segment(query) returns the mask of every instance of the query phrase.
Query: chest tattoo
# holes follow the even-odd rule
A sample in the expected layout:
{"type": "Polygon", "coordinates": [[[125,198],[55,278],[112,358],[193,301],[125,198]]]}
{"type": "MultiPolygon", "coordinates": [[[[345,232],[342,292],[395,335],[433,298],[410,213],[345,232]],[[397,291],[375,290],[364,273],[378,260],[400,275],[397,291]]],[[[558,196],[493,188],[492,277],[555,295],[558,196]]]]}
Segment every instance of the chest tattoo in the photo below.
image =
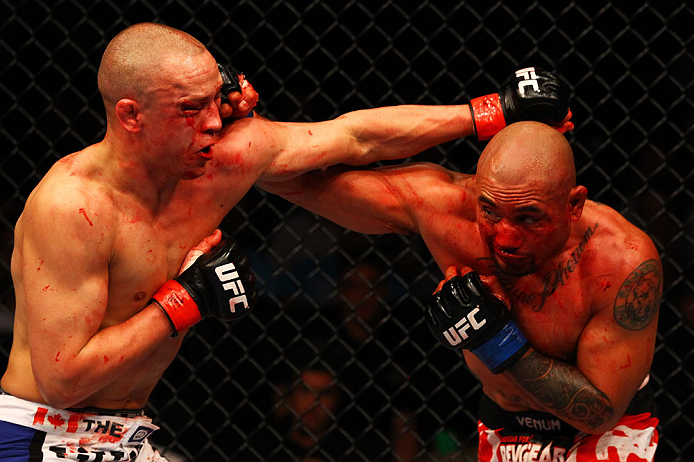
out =
{"type": "Polygon", "coordinates": [[[504,273],[501,267],[491,258],[480,258],[477,261],[486,265],[494,276],[498,279],[501,285],[511,298],[524,305],[529,306],[536,312],[540,311],[543,307],[548,297],[555,293],[557,289],[564,286],[568,281],[577,268],[582,255],[586,247],[600,224],[596,222],[593,227],[589,226],[584,233],[580,241],[568,257],[562,260],[557,264],[556,268],[549,271],[542,277],[543,289],[541,293],[534,293],[522,287],[516,286],[517,278],[504,273]]]}
{"type": "Polygon", "coordinates": [[[568,281],[572,274],[576,269],[582,254],[588,243],[591,239],[600,224],[596,222],[593,227],[588,227],[579,243],[568,258],[559,262],[556,268],[547,273],[543,279],[545,285],[538,304],[532,307],[534,311],[541,311],[546,299],[556,291],[559,286],[563,287],[568,281]]]}

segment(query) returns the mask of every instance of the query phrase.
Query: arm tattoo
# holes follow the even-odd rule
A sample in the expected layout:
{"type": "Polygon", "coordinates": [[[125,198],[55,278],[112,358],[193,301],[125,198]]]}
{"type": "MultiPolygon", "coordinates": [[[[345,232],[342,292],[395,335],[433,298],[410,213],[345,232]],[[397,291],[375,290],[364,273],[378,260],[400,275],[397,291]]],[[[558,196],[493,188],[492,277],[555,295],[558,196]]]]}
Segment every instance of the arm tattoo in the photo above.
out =
{"type": "Polygon", "coordinates": [[[662,275],[657,261],[652,259],[644,262],[629,275],[621,286],[616,298],[614,308],[614,316],[619,325],[627,329],[636,331],[643,329],[649,324],[656,314],[658,309],[662,282],[662,275]]]}
{"type": "Polygon", "coordinates": [[[521,359],[509,369],[515,380],[541,404],[568,423],[574,426],[581,424],[592,429],[598,428],[613,416],[614,410],[608,397],[599,390],[595,388],[575,366],[548,358],[535,350],[531,349],[529,354],[521,359]]]}

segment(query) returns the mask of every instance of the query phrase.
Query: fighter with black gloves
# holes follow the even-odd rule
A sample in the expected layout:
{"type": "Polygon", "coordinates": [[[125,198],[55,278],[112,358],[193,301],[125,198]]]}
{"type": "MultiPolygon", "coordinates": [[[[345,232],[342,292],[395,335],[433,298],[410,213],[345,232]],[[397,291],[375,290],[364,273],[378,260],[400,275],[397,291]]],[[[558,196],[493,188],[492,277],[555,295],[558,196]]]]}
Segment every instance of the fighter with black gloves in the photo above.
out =
{"type": "Polygon", "coordinates": [[[239,253],[239,243],[230,238],[220,239],[221,233],[218,229],[210,238],[191,250],[183,264],[179,276],[166,282],[153,294],[151,302],[158,304],[170,320],[174,331],[173,336],[206,318],[212,316],[224,321],[235,321],[246,315],[255,303],[257,296],[255,290],[255,278],[252,272],[247,257],[239,253]],[[209,251],[205,246],[209,246],[211,242],[217,242],[209,251]]]}
{"type": "MultiPolygon", "coordinates": [[[[537,69],[522,69],[499,93],[473,100],[469,106],[459,108],[457,123],[466,136],[492,137],[480,155],[474,175],[447,169],[435,163],[419,162],[370,169],[338,167],[312,173],[281,192],[285,198],[354,231],[371,234],[396,233],[421,236],[439,269],[446,272],[446,281],[432,299],[426,316],[436,337],[446,348],[460,349],[466,365],[482,385],[478,425],[479,461],[511,460],[584,461],[652,460],[657,442],[657,424],[648,383],[648,371],[653,357],[662,274],[657,249],[645,234],[607,206],[587,200],[587,188],[577,184],[572,148],[562,133],[570,129],[569,90],[557,76],[537,69]]],[[[454,368],[461,357],[432,349],[431,355],[446,356],[454,368]]],[[[457,387],[466,385],[450,382],[444,386],[457,387]]]]}

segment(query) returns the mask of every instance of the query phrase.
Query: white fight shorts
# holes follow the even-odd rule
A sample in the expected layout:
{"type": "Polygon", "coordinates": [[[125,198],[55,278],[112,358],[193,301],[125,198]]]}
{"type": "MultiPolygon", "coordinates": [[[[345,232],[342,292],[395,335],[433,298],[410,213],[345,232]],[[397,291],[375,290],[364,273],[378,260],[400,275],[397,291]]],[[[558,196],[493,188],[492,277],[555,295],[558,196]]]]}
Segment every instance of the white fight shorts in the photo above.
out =
{"type": "Polygon", "coordinates": [[[59,410],[43,404],[23,400],[7,394],[0,394],[0,462],[60,461],[68,460],[105,462],[110,461],[167,461],[147,441],[148,436],[158,428],[140,411],[117,411],[103,410],[75,411],[59,410]]]}

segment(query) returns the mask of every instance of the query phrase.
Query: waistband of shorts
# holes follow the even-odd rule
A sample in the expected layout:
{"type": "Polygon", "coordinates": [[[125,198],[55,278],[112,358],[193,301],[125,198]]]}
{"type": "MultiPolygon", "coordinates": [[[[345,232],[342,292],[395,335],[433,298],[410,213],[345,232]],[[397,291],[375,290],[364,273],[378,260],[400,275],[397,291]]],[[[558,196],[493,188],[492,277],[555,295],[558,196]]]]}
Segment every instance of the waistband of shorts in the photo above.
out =
{"type": "MultiPolygon", "coordinates": [[[[144,408],[138,409],[110,409],[94,407],[87,407],[83,408],[68,408],[64,410],[74,413],[102,416],[111,416],[129,418],[141,417],[145,415],[144,408]]],[[[0,395],[14,396],[9,393],[0,387],[0,395]]]]}
{"type": "Polygon", "coordinates": [[[66,408],[67,411],[75,413],[102,416],[110,416],[128,418],[134,418],[141,417],[145,415],[144,409],[138,409],[134,410],[130,409],[110,409],[91,407],[84,408],[66,408]]]}
{"type": "MultiPolygon", "coordinates": [[[[42,403],[31,402],[6,393],[0,395],[0,420],[52,434],[62,435],[66,437],[99,434],[113,442],[118,442],[125,438],[129,443],[138,444],[148,435],[159,428],[148,417],[141,415],[130,417],[119,416],[108,410],[106,415],[96,414],[92,412],[72,411],[64,409],[57,409],[42,403]]],[[[92,411],[95,409],[86,409],[83,411],[92,411]]]]}
{"type": "Polygon", "coordinates": [[[483,393],[479,405],[478,418],[487,427],[491,429],[501,429],[503,428],[518,432],[540,432],[553,435],[571,437],[577,434],[579,430],[571,426],[562,420],[550,413],[532,410],[517,412],[510,412],[505,410],[485,394],[483,393]]]}

